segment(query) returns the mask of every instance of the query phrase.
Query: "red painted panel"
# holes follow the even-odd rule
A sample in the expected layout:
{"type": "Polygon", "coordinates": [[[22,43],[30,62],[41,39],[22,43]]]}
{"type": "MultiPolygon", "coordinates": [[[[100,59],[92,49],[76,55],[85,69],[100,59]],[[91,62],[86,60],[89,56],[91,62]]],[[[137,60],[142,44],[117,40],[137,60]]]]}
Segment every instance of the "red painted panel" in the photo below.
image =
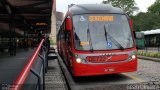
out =
{"type": "Polygon", "coordinates": [[[95,63],[99,63],[110,62],[123,61],[128,59],[128,55],[126,54],[124,54],[122,55],[107,56],[89,56],[85,59],[88,60],[90,62],[95,63]]]}

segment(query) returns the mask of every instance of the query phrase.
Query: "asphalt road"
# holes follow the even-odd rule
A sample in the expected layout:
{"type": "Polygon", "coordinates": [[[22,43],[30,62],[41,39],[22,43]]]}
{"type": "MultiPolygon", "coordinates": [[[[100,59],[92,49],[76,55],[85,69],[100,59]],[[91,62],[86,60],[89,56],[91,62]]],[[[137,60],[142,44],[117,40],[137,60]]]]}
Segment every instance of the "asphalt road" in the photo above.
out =
{"type": "Polygon", "coordinates": [[[62,71],[63,71],[67,79],[67,81],[69,85],[71,90],[123,90],[130,89],[134,90],[141,89],[145,90],[148,89],[156,90],[160,89],[160,62],[157,62],[145,60],[139,59],[138,62],[138,71],[136,72],[127,73],[117,74],[105,75],[101,76],[83,77],[77,78],[73,78],[64,64],[62,60],[63,59],[59,59],[59,61],[62,67],[62,71]]]}
{"type": "Polygon", "coordinates": [[[139,61],[138,69],[139,67],[139,69],[137,73],[136,74],[142,77],[142,76],[147,78],[151,81],[160,81],[160,62],[158,62],[146,60],[139,59],[138,63],[139,61]]]}

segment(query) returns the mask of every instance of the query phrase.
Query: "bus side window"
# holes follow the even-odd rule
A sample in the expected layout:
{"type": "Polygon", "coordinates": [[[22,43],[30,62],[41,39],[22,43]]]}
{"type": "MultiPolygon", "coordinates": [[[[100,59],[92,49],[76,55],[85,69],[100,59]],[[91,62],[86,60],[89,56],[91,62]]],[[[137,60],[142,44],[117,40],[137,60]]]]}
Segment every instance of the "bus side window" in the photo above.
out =
{"type": "Polygon", "coordinates": [[[71,32],[66,31],[66,40],[67,44],[71,45],[69,44],[71,44],[70,33],[71,32]]]}
{"type": "Polygon", "coordinates": [[[59,35],[61,41],[62,39],[62,30],[60,30],[60,37],[59,35]]]}
{"type": "Polygon", "coordinates": [[[61,29],[61,35],[60,33],[61,37],[61,40],[65,40],[65,31],[64,24],[63,22],[61,29]]]}
{"type": "Polygon", "coordinates": [[[71,45],[70,34],[70,32],[66,30],[66,25],[65,27],[66,22],[65,24],[64,22],[62,26],[65,34],[65,39],[67,44],[70,45],[71,45]]]}

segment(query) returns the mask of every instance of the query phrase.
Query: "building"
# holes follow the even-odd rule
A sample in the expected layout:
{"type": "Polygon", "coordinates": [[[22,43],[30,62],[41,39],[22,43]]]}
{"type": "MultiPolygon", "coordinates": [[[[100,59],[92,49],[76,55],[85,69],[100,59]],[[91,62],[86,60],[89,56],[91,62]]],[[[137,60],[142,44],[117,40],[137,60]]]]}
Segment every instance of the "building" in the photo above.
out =
{"type": "Polygon", "coordinates": [[[56,43],[56,0],[52,0],[54,1],[53,6],[51,20],[51,30],[50,37],[51,43],[56,43]]]}
{"type": "Polygon", "coordinates": [[[58,32],[60,25],[61,27],[62,21],[63,23],[64,14],[62,12],[58,12],[57,10],[56,15],[56,27],[57,25],[56,29],[58,32]]]}

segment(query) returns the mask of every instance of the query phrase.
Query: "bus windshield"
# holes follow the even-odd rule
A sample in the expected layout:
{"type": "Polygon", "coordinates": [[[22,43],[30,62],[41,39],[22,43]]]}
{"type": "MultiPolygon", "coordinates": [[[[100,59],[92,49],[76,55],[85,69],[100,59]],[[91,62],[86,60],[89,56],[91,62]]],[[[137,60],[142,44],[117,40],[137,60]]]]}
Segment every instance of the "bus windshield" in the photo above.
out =
{"type": "Polygon", "coordinates": [[[92,50],[90,51],[97,50],[112,50],[116,49],[123,50],[128,48],[132,48],[134,46],[131,32],[127,18],[125,15],[117,14],[86,14],[82,15],[77,15],[73,16],[73,21],[74,41],[75,49],[78,50],[92,50]]]}

